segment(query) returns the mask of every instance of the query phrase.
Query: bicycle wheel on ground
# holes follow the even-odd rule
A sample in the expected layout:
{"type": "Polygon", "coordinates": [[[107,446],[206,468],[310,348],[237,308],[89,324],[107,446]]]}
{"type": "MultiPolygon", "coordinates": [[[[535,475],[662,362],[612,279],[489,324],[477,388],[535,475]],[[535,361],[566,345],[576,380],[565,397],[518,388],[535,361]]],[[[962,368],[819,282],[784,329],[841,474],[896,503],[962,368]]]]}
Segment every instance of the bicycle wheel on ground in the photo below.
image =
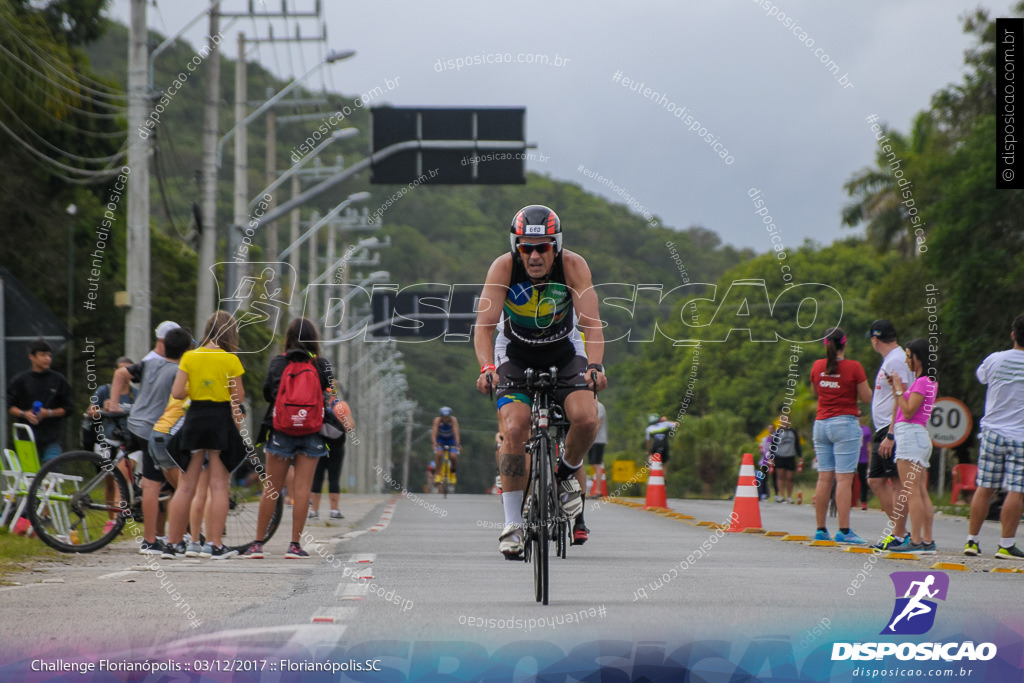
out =
{"type": "Polygon", "coordinates": [[[533,538],[534,544],[534,571],[536,600],[547,606],[549,597],[549,543],[553,510],[551,506],[551,489],[553,482],[549,445],[545,439],[540,440],[536,454],[536,464],[540,471],[536,482],[539,488],[535,490],[537,517],[533,538]]]}
{"type": "Polygon", "coordinates": [[[229,494],[228,512],[222,544],[243,553],[254,541],[261,539],[265,542],[271,538],[280,524],[283,516],[284,496],[279,495],[274,502],[274,509],[266,529],[260,534],[258,528],[258,511],[263,488],[258,480],[253,484],[238,484],[233,479],[229,494]]]}
{"type": "Polygon", "coordinates": [[[122,529],[128,516],[129,486],[120,470],[111,466],[111,461],[95,453],[84,451],[73,451],[61,455],[44,464],[33,479],[28,493],[27,514],[37,536],[50,547],[65,553],[87,553],[100,549],[116,538],[122,529]]]}

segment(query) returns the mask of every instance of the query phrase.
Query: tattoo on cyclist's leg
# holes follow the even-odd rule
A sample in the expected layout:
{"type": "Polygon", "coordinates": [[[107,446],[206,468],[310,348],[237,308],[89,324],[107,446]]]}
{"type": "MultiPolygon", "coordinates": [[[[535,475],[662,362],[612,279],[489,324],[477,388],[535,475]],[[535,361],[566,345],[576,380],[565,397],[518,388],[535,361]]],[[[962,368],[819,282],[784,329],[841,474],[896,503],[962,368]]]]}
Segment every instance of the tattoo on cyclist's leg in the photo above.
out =
{"type": "Polygon", "coordinates": [[[501,457],[500,473],[505,476],[517,477],[526,475],[525,460],[525,454],[507,453],[503,453],[501,457]]]}

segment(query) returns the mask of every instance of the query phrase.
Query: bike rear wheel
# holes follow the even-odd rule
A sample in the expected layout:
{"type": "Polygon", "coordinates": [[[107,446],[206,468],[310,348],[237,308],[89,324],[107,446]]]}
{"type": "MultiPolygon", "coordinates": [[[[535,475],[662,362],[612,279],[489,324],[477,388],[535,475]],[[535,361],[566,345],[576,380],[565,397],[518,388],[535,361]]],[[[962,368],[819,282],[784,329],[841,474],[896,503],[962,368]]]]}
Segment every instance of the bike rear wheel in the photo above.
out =
{"type": "Polygon", "coordinates": [[[228,510],[222,544],[228,548],[243,552],[256,540],[268,541],[276,531],[282,519],[284,504],[284,496],[278,495],[274,503],[273,513],[264,532],[260,534],[258,528],[258,513],[262,491],[262,486],[232,485],[229,492],[228,510]]]}
{"type": "Polygon", "coordinates": [[[45,463],[33,479],[28,493],[27,514],[37,536],[50,547],[64,553],[88,553],[102,548],[119,535],[131,513],[128,509],[129,485],[121,471],[109,460],[95,453],[84,451],[73,451],[61,455],[45,463]]]}

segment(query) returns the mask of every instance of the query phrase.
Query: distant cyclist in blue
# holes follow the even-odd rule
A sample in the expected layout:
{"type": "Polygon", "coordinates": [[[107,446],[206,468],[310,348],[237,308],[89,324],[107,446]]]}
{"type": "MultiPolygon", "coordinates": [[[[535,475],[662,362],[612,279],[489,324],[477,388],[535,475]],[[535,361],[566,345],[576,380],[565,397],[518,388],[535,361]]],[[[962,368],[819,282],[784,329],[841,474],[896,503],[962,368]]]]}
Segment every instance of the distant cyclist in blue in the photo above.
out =
{"type": "MultiPolygon", "coordinates": [[[[444,446],[448,446],[450,450],[451,479],[454,484],[457,467],[457,455],[460,449],[461,442],[457,418],[453,416],[451,407],[443,406],[439,412],[439,416],[434,418],[432,428],[432,441],[435,455],[439,457],[444,446]]],[[[435,484],[441,484],[440,474],[435,474],[435,484]]]]}

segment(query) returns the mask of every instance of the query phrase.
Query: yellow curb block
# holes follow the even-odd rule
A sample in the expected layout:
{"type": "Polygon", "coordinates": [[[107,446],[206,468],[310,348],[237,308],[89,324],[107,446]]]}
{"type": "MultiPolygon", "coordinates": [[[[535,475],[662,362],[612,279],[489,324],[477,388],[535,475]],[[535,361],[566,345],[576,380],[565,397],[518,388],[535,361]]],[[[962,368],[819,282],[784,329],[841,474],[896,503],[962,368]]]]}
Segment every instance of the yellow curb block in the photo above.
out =
{"type": "Polygon", "coordinates": [[[788,536],[788,532],[780,531],[766,531],[765,534],[768,537],[784,537],[788,536]]]}
{"type": "Polygon", "coordinates": [[[818,540],[810,542],[810,546],[817,547],[838,547],[838,543],[834,541],[818,540]]]}
{"type": "Polygon", "coordinates": [[[912,553],[888,552],[883,557],[884,559],[903,560],[919,560],[918,555],[912,553]]]}
{"type": "Polygon", "coordinates": [[[749,527],[742,529],[742,533],[749,534],[767,534],[766,530],[762,528],[749,527]]]}
{"type": "Polygon", "coordinates": [[[966,565],[959,563],[941,562],[937,562],[929,568],[941,570],[969,571],[969,569],[966,565]]]}
{"type": "Polygon", "coordinates": [[[696,526],[705,527],[714,527],[719,526],[717,522],[709,521],[699,521],[696,526]]]}
{"type": "Polygon", "coordinates": [[[691,520],[695,519],[695,517],[677,512],[673,514],[674,517],[681,520],[691,520]]]}
{"type": "Polygon", "coordinates": [[[804,535],[789,535],[787,534],[780,539],[783,541],[791,542],[794,541],[811,541],[811,537],[804,535]]]}
{"type": "Polygon", "coordinates": [[[874,552],[872,549],[864,547],[855,546],[851,546],[844,549],[844,552],[848,553],[852,553],[873,554],[874,552]]]}
{"type": "Polygon", "coordinates": [[[995,567],[989,570],[992,573],[1019,573],[1021,571],[1015,568],[1003,567],[995,567]]]}

